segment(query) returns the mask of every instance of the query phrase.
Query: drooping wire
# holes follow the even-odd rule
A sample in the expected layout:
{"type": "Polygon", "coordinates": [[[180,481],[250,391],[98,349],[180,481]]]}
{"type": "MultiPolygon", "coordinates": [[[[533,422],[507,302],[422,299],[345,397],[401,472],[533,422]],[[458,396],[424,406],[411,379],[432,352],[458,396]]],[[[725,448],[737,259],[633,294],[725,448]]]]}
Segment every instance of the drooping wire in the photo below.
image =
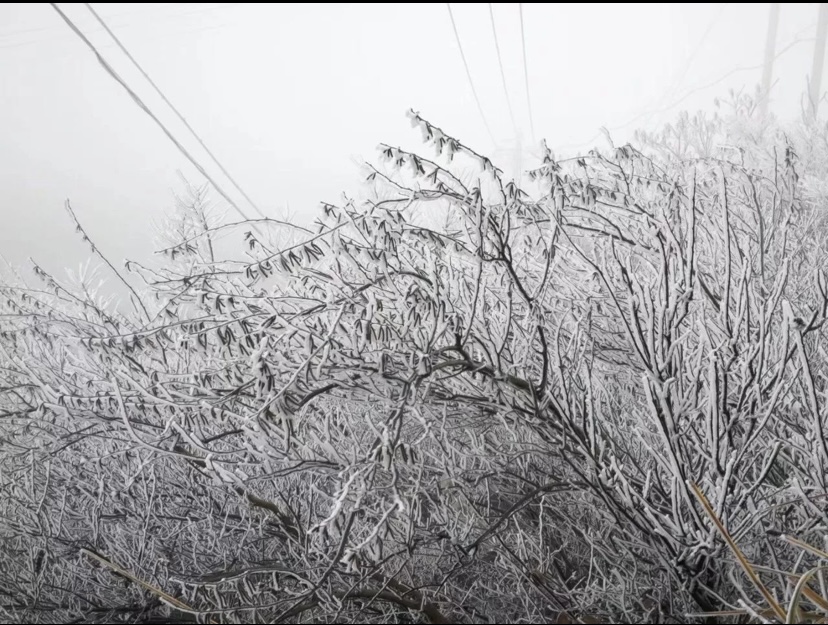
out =
{"type": "Polygon", "coordinates": [[[493,143],[495,143],[495,139],[487,120],[478,95],[473,82],[467,61],[461,43],[450,3],[447,2],[446,4],[459,50],[464,66],[470,86],[480,114],[487,131],[493,143]]]}
{"type": "Polygon", "coordinates": [[[523,13],[522,3],[519,3],[519,8],[521,28],[521,34],[525,83],[527,103],[529,113],[530,127],[532,142],[534,143],[535,139],[535,135],[532,109],[529,86],[528,69],[525,37],[523,13]]]}
{"type": "MultiPolygon", "coordinates": [[[[160,23],[165,23],[186,16],[214,11],[229,7],[236,7],[236,3],[225,3],[205,8],[169,14],[162,19],[160,23]]],[[[0,49],[9,49],[64,40],[63,37],[48,37],[0,45],[0,49]]],[[[0,32],[0,40],[21,35],[43,32],[54,31],[57,27],[49,26],[0,32]]],[[[109,19],[148,13],[144,11],[129,11],[110,15],[109,19]]],[[[222,26],[209,26],[202,29],[190,30],[161,36],[174,36],[218,28],[222,26]]],[[[134,26],[142,21],[131,20],[117,26],[121,28],[134,26]]],[[[156,19],[152,21],[156,24],[160,21],[156,19]]],[[[156,36],[148,40],[156,40],[156,36]]]]}
{"type": "MultiPolygon", "coordinates": [[[[668,112],[692,96],[699,92],[715,86],[735,74],[763,69],[764,63],[751,66],[736,67],[708,83],[697,86],[688,90],[669,105],[653,110],[640,112],[625,123],[609,128],[609,132],[625,129],[645,117],[668,112]]],[[[797,45],[815,40],[814,36],[806,38],[796,38],[777,52],[773,57],[775,61],[797,45]]],[[[574,149],[579,150],[591,145],[602,136],[603,132],[598,132],[589,141],[579,144],[570,144],[559,147],[562,149],[574,149]]],[[[811,28],[815,25],[811,24],[811,28]]]]}
{"type": "MultiPolygon", "coordinates": [[[[710,34],[714,26],[720,21],[721,17],[729,3],[722,3],[718,11],[711,20],[705,30],[702,36],[689,56],[685,61],[681,70],[670,86],[664,91],[655,106],[656,110],[660,109],[665,103],[676,94],[684,80],[694,60],[702,49],[710,34]]],[[[646,127],[656,113],[651,113],[642,124],[646,127]]]]}
{"type": "Polygon", "coordinates": [[[518,132],[508,91],[499,43],[496,30],[496,25],[493,13],[492,3],[488,3],[492,29],[499,67],[505,96],[512,125],[516,136],[517,136],[518,132]]]}
{"type": "MultiPolygon", "coordinates": [[[[133,100],[162,130],[178,149],[190,162],[212,185],[217,191],[244,220],[251,220],[232,199],[213,179],[186,149],[172,134],[169,130],[148,107],[138,95],[108,63],[94,45],[80,30],[68,16],[54,3],[49,3],[77,36],[83,41],[96,56],[101,65],[127,92],[133,100]]],[[[254,224],[253,228],[262,234],[254,224]]]]}
{"type": "Polygon", "coordinates": [[[260,217],[266,217],[262,211],[226,169],[184,117],[165,95],[143,68],[125,47],[117,36],[89,3],[84,3],[86,7],[137,69],[190,132],[200,145],[231,183],[247,201],[260,217]]]}

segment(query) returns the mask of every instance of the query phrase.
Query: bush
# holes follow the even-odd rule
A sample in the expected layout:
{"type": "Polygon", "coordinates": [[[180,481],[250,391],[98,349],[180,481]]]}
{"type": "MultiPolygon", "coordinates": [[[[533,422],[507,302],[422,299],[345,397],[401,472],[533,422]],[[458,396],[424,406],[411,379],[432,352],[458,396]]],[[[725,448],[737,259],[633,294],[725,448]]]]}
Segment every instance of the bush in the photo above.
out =
{"type": "Polygon", "coordinates": [[[262,231],[277,224],[261,219],[244,235],[249,259],[218,260],[211,241],[250,224],[208,224],[200,194],[180,240],[163,252],[177,262],[156,270],[131,263],[154,299],[135,292],[135,315],[110,313],[88,294],[71,292],[40,269],[44,287],[3,286],[5,317],[0,346],[4,376],[1,462],[4,609],[13,620],[139,622],[169,614],[218,622],[614,622],[685,622],[689,613],[759,614],[764,596],[741,579],[715,518],[764,577],[789,599],[795,590],[783,572],[801,567],[804,553],[780,534],[815,543],[825,532],[828,464],[824,323],[828,309],[824,240],[815,220],[823,202],[818,173],[802,175],[793,138],[775,148],[745,141],[741,151],[713,153],[735,122],[697,117],[672,134],[556,163],[550,152],[531,176],[540,191],[533,197],[481,155],[412,112],[411,121],[438,154],[432,159],[382,145],[383,162],[368,171],[380,194],[364,201],[325,206],[316,231],[273,245],[262,231]],[[681,152],[670,141],[698,130],[708,153],[681,152]],[[703,508],[695,487],[709,499],[712,515],[703,508]]]}

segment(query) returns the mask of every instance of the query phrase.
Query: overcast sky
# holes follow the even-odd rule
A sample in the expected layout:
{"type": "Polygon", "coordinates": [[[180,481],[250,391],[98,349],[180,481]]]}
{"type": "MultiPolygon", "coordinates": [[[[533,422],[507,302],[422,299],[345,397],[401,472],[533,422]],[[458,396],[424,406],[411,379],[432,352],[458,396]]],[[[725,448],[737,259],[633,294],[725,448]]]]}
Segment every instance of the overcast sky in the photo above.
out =
{"type": "MultiPolygon", "coordinates": [[[[485,117],[481,117],[467,78],[446,3],[429,4],[93,4],[137,60],[265,212],[276,216],[288,207],[298,221],[311,220],[321,200],[333,202],[360,183],[354,159],[374,160],[380,141],[416,149],[420,138],[404,116],[408,107],[476,149],[489,154],[508,172],[513,166],[517,132],[522,134],[526,166],[531,166],[529,152],[543,136],[558,154],[591,147],[600,126],[609,127],[617,144],[627,139],[633,130],[669,121],[681,110],[708,109],[731,88],[753,89],[760,81],[769,4],[620,5],[524,4],[523,11],[529,95],[526,91],[519,4],[492,4],[507,90],[503,88],[488,4],[452,4],[455,23],[485,117]]],[[[67,197],[101,248],[119,265],[124,257],[145,260],[152,250],[152,223],[173,207],[173,192],[182,190],[178,169],[194,182],[202,180],[171,142],[100,65],[49,4],[0,4],[0,209],[5,217],[0,235],[0,252],[14,263],[31,256],[58,275],[87,256],[62,206],[67,197]]],[[[817,16],[817,4],[782,4],[772,110],[786,120],[797,116],[810,67],[817,16]]],[[[60,5],[179,139],[222,184],[225,180],[81,3],[60,5]]]]}

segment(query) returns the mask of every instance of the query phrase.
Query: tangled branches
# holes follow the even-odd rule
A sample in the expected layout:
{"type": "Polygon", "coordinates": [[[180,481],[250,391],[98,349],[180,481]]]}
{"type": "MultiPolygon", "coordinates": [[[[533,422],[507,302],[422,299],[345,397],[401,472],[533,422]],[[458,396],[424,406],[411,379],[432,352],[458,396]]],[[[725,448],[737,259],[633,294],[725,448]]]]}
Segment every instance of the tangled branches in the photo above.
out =
{"type": "MultiPolygon", "coordinates": [[[[485,158],[412,112],[411,121],[438,152],[434,161],[388,145],[368,177],[386,190],[383,199],[325,207],[315,232],[278,246],[246,232],[247,260],[217,260],[212,238],[246,224],[209,225],[204,219],[163,253],[179,261],[157,271],[132,263],[156,298],[156,311],[123,320],[65,289],[42,269],[43,290],[4,287],[3,369],[2,548],[13,566],[0,577],[8,614],[43,621],[71,618],[127,620],[164,611],[163,596],[176,596],[179,617],[224,621],[538,622],[558,619],[647,621],[681,620],[691,611],[732,610],[756,614],[761,598],[739,582],[722,538],[692,491],[697,484],[724,526],[752,560],[778,572],[798,567],[800,552],[773,537],[783,533],[811,540],[828,524],[824,322],[828,311],[828,289],[796,189],[795,155],[763,172],[724,159],[654,160],[630,145],[557,163],[549,153],[531,176],[540,190],[534,199],[485,158]],[[94,568],[82,548],[116,564],[144,583],[119,587],[110,570],[94,568]],[[463,172],[472,166],[481,172],[474,185],[463,172]]],[[[793,592],[780,572],[781,592],[793,592]]]]}

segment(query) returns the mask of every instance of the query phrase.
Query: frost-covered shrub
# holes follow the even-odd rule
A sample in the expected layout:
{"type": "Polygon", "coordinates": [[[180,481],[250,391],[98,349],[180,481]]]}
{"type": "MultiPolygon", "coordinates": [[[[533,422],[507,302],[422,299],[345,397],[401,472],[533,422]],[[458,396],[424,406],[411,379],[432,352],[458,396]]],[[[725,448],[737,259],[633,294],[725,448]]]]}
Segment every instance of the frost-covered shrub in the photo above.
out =
{"type": "Polygon", "coordinates": [[[411,120],[438,154],[431,159],[386,145],[368,177],[383,191],[372,200],[325,206],[315,233],[294,233],[295,243],[274,246],[259,231],[244,234],[248,260],[220,260],[206,242],[247,224],[216,225],[192,218],[181,241],[164,250],[177,263],[158,270],[132,265],[156,300],[144,296],[133,319],[110,314],[82,295],[71,294],[44,272],[41,290],[6,286],[0,356],[4,373],[1,548],[11,565],[0,577],[13,619],[134,620],[160,611],[165,592],[176,597],[175,612],[217,621],[490,622],[683,620],[688,612],[729,609],[762,599],[736,577],[726,545],[694,492],[697,485],[750,561],[778,570],[794,568],[801,553],[774,537],[783,532],[814,542],[825,529],[828,463],[824,331],[828,290],[820,262],[824,249],[803,217],[820,198],[804,197],[795,147],[782,143],[773,162],[746,147],[748,161],[707,154],[645,152],[630,145],[555,163],[549,153],[531,176],[541,190],[536,197],[505,179],[493,163],[412,112],[411,120]],[[115,566],[135,579],[119,583],[115,566]]]}

